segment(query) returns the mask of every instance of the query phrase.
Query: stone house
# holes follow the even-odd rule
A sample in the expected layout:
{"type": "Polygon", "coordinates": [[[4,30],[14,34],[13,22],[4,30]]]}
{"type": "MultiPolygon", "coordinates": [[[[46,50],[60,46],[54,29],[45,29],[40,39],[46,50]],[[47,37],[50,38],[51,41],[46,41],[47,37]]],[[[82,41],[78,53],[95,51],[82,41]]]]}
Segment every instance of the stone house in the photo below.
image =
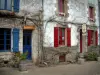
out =
{"type": "Polygon", "coordinates": [[[28,52],[28,56],[27,57],[28,59],[32,59],[34,62],[35,63],[39,57],[40,50],[38,49],[40,49],[39,42],[40,38],[38,28],[33,22],[33,21],[28,20],[25,18],[31,18],[29,19],[33,18],[34,15],[37,15],[42,8],[42,0],[41,1],[39,0],[0,0],[0,57],[3,58],[5,59],[3,60],[7,60],[11,58],[13,52],[19,52],[23,53],[28,52]]]}
{"type": "Polygon", "coordinates": [[[98,13],[98,0],[44,0],[44,7],[43,5],[44,14],[43,12],[44,17],[45,18],[43,18],[45,22],[44,23],[44,44],[46,55],[45,54],[45,59],[49,61],[50,60],[54,60],[55,62],[66,61],[70,61],[71,59],[75,59],[76,54],[79,53],[81,54],[88,51],[91,46],[98,46],[98,28],[99,24],[98,13]],[[69,51],[71,52],[69,56],[68,56],[67,52],[69,51]]]}
{"type": "Polygon", "coordinates": [[[23,53],[28,52],[28,56],[27,57],[28,59],[32,59],[34,63],[35,63],[41,59],[41,58],[45,60],[44,62],[47,61],[54,61],[51,63],[59,62],[68,61],[72,60],[76,58],[77,53],[83,53],[88,51],[89,47],[98,45],[98,27],[99,23],[98,18],[98,1],[96,0],[0,0],[0,45],[0,57],[5,58],[3,59],[8,60],[11,56],[12,52],[19,52],[23,53]],[[43,27],[41,26],[38,28],[36,24],[42,25],[40,20],[40,16],[39,15],[41,10],[43,11],[42,16],[43,14],[43,19],[42,24],[43,22],[43,27]],[[43,39],[42,40],[41,37],[40,32],[39,29],[41,27],[42,27],[44,34],[42,35],[43,39]],[[70,54],[67,53],[71,52],[70,53],[70,54]],[[43,48],[42,46],[43,43],[43,48]],[[42,53],[42,57],[41,55],[42,53]]]}

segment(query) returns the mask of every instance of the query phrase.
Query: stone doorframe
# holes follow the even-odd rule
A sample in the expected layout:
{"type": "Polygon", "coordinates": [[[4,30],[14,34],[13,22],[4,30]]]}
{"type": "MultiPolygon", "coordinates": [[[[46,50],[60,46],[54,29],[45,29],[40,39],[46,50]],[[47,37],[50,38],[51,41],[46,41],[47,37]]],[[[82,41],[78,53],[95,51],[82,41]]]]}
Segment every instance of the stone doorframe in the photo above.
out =
{"type": "MultiPolygon", "coordinates": [[[[82,34],[82,53],[88,52],[87,51],[87,32],[86,34],[82,34]]],[[[78,36],[77,36],[79,41],[79,45],[78,43],[79,49],[79,53],[80,51],[80,31],[82,28],[82,26],[78,26],[77,32],[78,30],[78,36]]]]}

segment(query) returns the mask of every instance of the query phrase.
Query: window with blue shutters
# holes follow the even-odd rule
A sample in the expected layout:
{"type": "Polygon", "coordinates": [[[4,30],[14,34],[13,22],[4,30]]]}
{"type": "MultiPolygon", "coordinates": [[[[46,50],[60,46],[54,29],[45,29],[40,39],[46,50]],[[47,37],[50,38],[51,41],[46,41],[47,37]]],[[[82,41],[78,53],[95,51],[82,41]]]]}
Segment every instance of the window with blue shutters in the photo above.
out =
{"type": "Polygon", "coordinates": [[[11,49],[11,29],[3,28],[1,28],[0,31],[0,51],[4,51],[2,52],[6,51],[10,51],[11,49]]]}
{"type": "Polygon", "coordinates": [[[0,10],[5,10],[12,11],[12,7],[14,11],[15,12],[19,12],[19,4],[20,0],[0,0],[0,10]],[[13,3],[12,4],[12,2],[13,2],[13,3]]]}
{"type": "Polygon", "coordinates": [[[13,31],[13,52],[18,52],[19,50],[19,29],[14,28],[13,31]]]}

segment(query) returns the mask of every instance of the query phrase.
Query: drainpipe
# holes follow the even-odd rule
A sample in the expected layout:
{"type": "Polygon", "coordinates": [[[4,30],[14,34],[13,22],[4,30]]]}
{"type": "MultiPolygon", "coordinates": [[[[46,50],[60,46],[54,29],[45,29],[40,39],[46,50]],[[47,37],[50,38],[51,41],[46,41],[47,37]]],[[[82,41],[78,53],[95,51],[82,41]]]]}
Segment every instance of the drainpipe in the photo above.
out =
{"type": "MultiPolygon", "coordinates": [[[[43,43],[44,45],[44,41],[43,37],[44,39],[43,28],[43,21],[42,24],[41,30],[42,32],[41,31],[42,37],[41,35],[41,40],[42,44],[41,42],[42,46],[41,45],[42,51],[41,49],[42,53],[41,51],[42,56],[41,54],[42,58],[41,56],[42,63],[44,63],[44,50],[43,43]]],[[[42,14],[41,12],[42,16],[42,20],[41,21],[43,20],[43,16],[44,8],[44,0],[42,0],[42,14]]]]}

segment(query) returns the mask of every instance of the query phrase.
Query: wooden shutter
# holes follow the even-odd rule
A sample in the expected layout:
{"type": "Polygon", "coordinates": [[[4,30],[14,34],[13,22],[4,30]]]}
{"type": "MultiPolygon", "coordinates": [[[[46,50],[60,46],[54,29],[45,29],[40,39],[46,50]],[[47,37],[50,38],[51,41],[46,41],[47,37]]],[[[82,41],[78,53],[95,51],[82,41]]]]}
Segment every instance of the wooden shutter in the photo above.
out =
{"type": "Polygon", "coordinates": [[[14,0],[14,10],[15,12],[19,12],[19,8],[20,0],[14,0]]]}
{"type": "Polygon", "coordinates": [[[71,28],[67,28],[67,46],[70,47],[71,45],[71,28]]]}
{"type": "Polygon", "coordinates": [[[60,35],[58,35],[59,31],[59,27],[54,27],[54,47],[58,47],[59,43],[58,39],[59,40],[58,36],[60,35]]]}
{"type": "Polygon", "coordinates": [[[7,8],[5,8],[6,4],[5,6],[6,1],[4,0],[0,0],[0,9],[3,10],[7,8]]]}
{"type": "Polygon", "coordinates": [[[90,46],[91,42],[91,34],[92,36],[91,31],[92,30],[88,30],[88,46],[90,46]]]}
{"type": "Polygon", "coordinates": [[[18,52],[19,50],[19,29],[14,28],[13,31],[13,52],[18,52]]]}
{"type": "Polygon", "coordinates": [[[12,0],[7,0],[6,7],[7,10],[11,11],[12,9],[12,0]]]}
{"type": "Polygon", "coordinates": [[[59,28],[59,45],[62,45],[62,28],[59,28]]]}
{"type": "Polygon", "coordinates": [[[97,47],[98,44],[98,31],[96,31],[95,34],[95,43],[97,47]]]}

